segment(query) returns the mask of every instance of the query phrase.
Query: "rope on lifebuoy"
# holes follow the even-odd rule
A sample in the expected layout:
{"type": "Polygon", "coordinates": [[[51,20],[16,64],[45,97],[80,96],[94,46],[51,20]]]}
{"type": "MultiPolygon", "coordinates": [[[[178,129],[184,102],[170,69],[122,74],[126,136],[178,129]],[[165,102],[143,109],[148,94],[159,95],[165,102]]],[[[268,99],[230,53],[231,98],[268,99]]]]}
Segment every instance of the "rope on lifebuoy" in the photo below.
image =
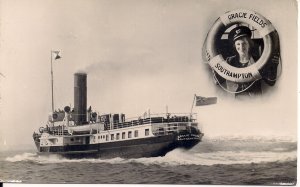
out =
{"type": "MultiPolygon", "coordinates": [[[[255,81],[261,79],[262,77],[260,73],[264,66],[280,52],[279,37],[277,32],[269,20],[268,20],[261,15],[253,11],[241,9],[236,10],[227,12],[223,15],[218,18],[210,30],[206,38],[204,46],[205,51],[206,59],[213,70],[225,79],[233,82],[242,83],[255,81]],[[264,49],[262,54],[257,62],[247,67],[241,68],[234,67],[228,64],[224,59],[222,55],[218,53],[216,44],[226,29],[233,25],[240,23],[244,23],[253,26],[258,32],[262,38],[264,43],[264,49]],[[229,75],[226,71],[232,72],[229,75]]],[[[278,57],[280,60],[280,54],[278,57]]]]}
{"type": "MultiPolygon", "coordinates": [[[[270,81],[274,81],[279,80],[277,79],[281,76],[282,72],[282,68],[283,68],[281,61],[280,55],[277,56],[279,56],[278,59],[278,65],[280,65],[279,71],[280,70],[277,74],[275,79],[266,78],[266,80],[270,81]]],[[[278,67],[277,68],[278,70],[278,67]]]]}

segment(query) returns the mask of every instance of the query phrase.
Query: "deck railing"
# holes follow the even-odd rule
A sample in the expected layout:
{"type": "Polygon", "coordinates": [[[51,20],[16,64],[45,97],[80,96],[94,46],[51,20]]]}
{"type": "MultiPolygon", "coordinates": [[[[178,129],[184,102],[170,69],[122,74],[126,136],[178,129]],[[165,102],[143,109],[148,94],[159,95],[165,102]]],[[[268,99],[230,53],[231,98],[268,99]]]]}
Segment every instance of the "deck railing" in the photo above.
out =
{"type": "Polygon", "coordinates": [[[63,135],[67,135],[68,133],[68,132],[65,126],[64,126],[58,125],[60,126],[47,126],[41,130],[44,132],[46,132],[52,135],[63,136],[63,135]]]}
{"type": "Polygon", "coordinates": [[[178,132],[184,130],[190,130],[190,127],[195,127],[197,130],[198,126],[198,123],[192,122],[189,124],[188,124],[184,122],[174,122],[170,123],[167,123],[159,124],[156,126],[152,126],[152,133],[155,135],[165,135],[175,133],[173,132],[178,132]]]}
{"type": "MultiPolygon", "coordinates": [[[[148,124],[167,124],[185,122],[195,122],[197,118],[193,117],[197,114],[196,113],[192,114],[180,113],[169,113],[167,114],[163,113],[165,114],[151,114],[149,117],[149,115],[146,117],[141,117],[129,118],[124,122],[113,122],[112,125],[113,129],[123,128],[133,126],[148,124]]],[[[110,130],[110,126],[108,123],[106,126],[107,131],[108,130],[110,130]]]]}
{"type": "MultiPolygon", "coordinates": [[[[128,127],[141,125],[150,124],[155,126],[161,124],[161,125],[165,125],[165,124],[174,126],[174,128],[177,128],[181,124],[185,124],[188,122],[194,123],[196,121],[197,115],[196,113],[191,114],[189,113],[164,113],[162,114],[153,114],[149,115],[149,114],[143,116],[137,117],[127,118],[124,122],[120,122],[118,121],[110,123],[100,122],[98,123],[104,123],[104,130],[108,130],[124,128],[128,127]]],[[[66,127],[63,123],[59,123],[60,125],[55,126],[51,126],[51,124],[48,124],[48,127],[44,128],[43,131],[55,135],[60,135],[60,136],[68,134],[67,128],[66,127]]]]}

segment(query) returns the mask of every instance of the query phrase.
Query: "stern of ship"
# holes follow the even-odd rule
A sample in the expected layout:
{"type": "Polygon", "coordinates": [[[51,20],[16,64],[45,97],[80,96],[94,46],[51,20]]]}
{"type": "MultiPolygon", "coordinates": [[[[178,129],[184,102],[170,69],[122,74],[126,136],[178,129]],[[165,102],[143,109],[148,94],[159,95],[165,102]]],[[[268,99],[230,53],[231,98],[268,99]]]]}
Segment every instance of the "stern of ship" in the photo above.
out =
{"type": "Polygon", "coordinates": [[[201,142],[202,138],[204,135],[201,131],[201,129],[199,128],[195,118],[191,115],[192,116],[185,116],[167,115],[167,117],[165,118],[155,118],[155,117],[151,119],[152,129],[153,135],[157,136],[158,137],[166,136],[173,137],[170,139],[172,139],[170,143],[167,147],[163,148],[164,152],[166,153],[174,149],[179,148],[187,149],[187,150],[192,148],[200,142],[201,142]]]}
{"type": "Polygon", "coordinates": [[[180,147],[186,149],[190,149],[196,145],[200,142],[201,142],[202,138],[204,134],[197,128],[189,126],[187,126],[186,130],[181,130],[175,133],[174,144],[178,146],[176,147],[180,147]]]}

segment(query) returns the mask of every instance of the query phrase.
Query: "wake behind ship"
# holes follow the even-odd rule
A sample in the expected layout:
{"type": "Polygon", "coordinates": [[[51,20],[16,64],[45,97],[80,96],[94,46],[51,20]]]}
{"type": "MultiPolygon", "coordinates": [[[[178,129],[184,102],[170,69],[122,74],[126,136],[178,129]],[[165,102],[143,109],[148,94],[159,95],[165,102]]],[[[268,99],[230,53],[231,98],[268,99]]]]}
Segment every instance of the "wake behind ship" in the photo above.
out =
{"type": "Polygon", "coordinates": [[[150,114],[150,111],[142,116],[136,118],[126,119],[125,114],[101,114],[92,111],[91,107],[87,108],[87,74],[83,73],[75,73],[74,78],[74,108],[67,106],[62,110],[56,111],[51,114],[46,125],[40,128],[38,133],[33,132],[33,138],[39,154],[58,154],[68,158],[85,158],[89,157],[100,158],[107,158],[120,157],[129,158],[148,157],[163,156],[170,151],[176,148],[190,149],[201,141],[203,134],[200,130],[196,121],[195,114],[173,114],[169,113],[163,114],[150,114]]]}

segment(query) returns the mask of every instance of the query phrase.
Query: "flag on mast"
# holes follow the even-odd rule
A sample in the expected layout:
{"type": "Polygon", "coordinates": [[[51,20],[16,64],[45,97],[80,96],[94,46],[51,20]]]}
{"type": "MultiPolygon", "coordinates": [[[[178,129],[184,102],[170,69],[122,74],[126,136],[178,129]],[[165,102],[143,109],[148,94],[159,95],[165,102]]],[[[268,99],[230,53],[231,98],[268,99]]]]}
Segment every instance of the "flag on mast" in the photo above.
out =
{"type": "Polygon", "coordinates": [[[54,60],[60,59],[61,58],[60,53],[60,51],[52,51],[52,54],[54,54],[54,60]]]}
{"type": "Polygon", "coordinates": [[[217,97],[207,97],[197,96],[196,94],[195,98],[196,96],[196,106],[201,106],[215,104],[217,103],[217,97]]]}

